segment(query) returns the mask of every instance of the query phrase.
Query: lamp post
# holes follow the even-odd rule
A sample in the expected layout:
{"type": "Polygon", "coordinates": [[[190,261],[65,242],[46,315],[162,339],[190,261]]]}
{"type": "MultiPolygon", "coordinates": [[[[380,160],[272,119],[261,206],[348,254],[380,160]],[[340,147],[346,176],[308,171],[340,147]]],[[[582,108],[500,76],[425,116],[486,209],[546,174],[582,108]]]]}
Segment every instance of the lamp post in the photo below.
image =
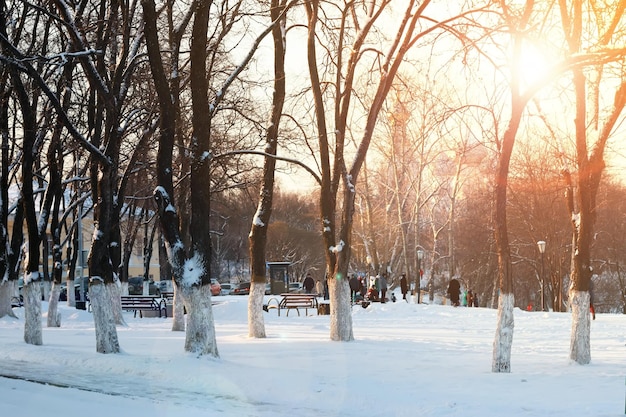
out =
{"type": "Polygon", "coordinates": [[[418,249],[416,255],[417,253],[417,276],[416,280],[417,302],[418,305],[421,301],[420,299],[421,293],[421,262],[423,258],[424,254],[424,250],[418,249]]]}
{"type": "Polygon", "coordinates": [[[367,266],[367,278],[365,283],[366,289],[369,288],[370,274],[370,267],[372,259],[371,256],[368,255],[366,258],[367,266]]]}
{"type": "Polygon", "coordinates": [[[544,255],[546,246],[546,242],[544,241],[538,241],[537,243],[539,251],[540,251],[541,255],[541,299],[540,297],[541,303],[541,311],[545,311],[544,308],[544,289],[545,285],[544,276],[544,255]]]}

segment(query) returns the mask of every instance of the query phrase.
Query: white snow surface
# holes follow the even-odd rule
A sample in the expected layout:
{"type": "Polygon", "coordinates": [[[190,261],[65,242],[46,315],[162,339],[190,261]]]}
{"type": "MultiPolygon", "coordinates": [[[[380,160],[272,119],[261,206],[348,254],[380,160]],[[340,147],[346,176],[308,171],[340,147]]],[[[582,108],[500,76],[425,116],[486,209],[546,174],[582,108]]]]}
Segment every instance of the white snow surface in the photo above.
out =
{"type": "MultiPolygon", "coordinates": [[[[492,350],[497,318],[497,310],[399,302],[353,308],[354,342],[334,342],[329,339],[329,316],[300,311],[264,313],[267,339],[248,338],[247,296],[219,296],[212,299],[220,358],[198,357],[183,352],[185,334],[171,331],[172,318],[134,318],[132,312],[123,313],[128,326],[118,328],[121,354],[98,354],[95,350],[94,322],[91,313],[61,305],[62,328],[43,328],[43,346],[25,345],[23,308],[14,308],[18,318],[0,318],[0,407],[4,416],[57,416],[72,417],[151,416],[342,417],[413,416],[514,417],[545,416],[617,417],[625,414],[626,340],[626,315],[598,314],[591,327],[591,364],[583,366],[568,361],[571,321],[570,313],[528,312],[516,309],[511,373],[491,373],[492,350]]],[[[41,308],[46,316],[47,302],[41,308]]]]}

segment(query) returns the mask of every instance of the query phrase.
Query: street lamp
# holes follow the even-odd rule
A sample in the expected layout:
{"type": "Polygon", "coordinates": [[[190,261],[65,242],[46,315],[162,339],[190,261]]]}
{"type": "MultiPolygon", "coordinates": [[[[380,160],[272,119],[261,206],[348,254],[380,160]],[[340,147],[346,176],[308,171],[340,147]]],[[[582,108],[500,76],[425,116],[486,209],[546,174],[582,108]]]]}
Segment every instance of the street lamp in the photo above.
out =
{"type": "Polygon", "coordinates": [[[372,259],[370,255],[366,256],[367,268],[367,275],[365,285],[366,283],[366,288],[369,288],[370,274],[370,267],[372,259]]]}
{"type": "Polygon", "coordinates": [[[417,253],[417,276],[416,281],[417,301],[418,305],[421,301],[420,302],[421,288],[421,262],[423,258],[424,254],[424,251],[418,248],[417,253]]]}
{"type": "Polygon", "coordinates": [[[546,242],[544,241],[538,241],[537,243],[539,251],[540,251],[541,255],[541,310],[544,311],[544,289],[545,285],[544,276],[544,255],[546,246],[546,242]]]}

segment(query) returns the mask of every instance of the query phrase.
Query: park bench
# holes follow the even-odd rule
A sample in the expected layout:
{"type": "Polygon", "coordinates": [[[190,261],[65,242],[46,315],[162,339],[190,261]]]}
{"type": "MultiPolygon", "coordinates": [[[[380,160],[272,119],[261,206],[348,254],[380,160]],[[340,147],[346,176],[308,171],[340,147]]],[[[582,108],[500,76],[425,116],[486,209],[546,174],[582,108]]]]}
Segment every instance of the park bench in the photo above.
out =
{"type": "Polygon", "coordinates": [[[143,316],[143,311],[157,311],[160,318],[161,317],[167,317],[167,310],[165,300],[159,297],[151,296],[136,295],[134,296],[121,296],[121,308],[125,311],[134,311],[134,318],[139,311],[141,319],[143,316]]]}
{"type": "Polygon", "coordinates": [[[174,292],[164,291],[162,293],[161,291],[161,296],[166,302],[170,304],[173,303],[174,296],[174,292]]]}
{"type": "Polygon", "coordinates": [[[20,297],[14,296],[12,296],[11,299],[11,306],[12,308],[17,307],[23,307],[23,303],[20,297]]]}
{"type": "Polygon", "coordinates": [[[290,310],[295,309],[300,316],[299,308],[305,309],[305,315],[308,315],[308,309],[313,309],[318,313],[318,305],[317,296],[313,294],[285,293],[281,295],[282,299],[279,301],[274,298],[268,300],[268,304],[264,305],[264,310],[269,311],[269,309],[277,309],[278,314],[280,317],[280,310],[287,310],[287,317],[290,310]]]}

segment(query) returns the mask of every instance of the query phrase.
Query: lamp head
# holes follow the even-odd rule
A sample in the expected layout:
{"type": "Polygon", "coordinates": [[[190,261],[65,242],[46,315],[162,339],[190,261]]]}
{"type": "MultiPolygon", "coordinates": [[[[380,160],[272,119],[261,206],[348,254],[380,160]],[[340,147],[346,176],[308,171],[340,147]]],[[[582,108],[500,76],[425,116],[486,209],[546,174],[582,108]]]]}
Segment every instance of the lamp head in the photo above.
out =
{"type": "Polygon", "coordinates": [[[546,243],[546,242],[542,240],[537,242],[538,247],[541,254],[545,253],[546,243]]]}

